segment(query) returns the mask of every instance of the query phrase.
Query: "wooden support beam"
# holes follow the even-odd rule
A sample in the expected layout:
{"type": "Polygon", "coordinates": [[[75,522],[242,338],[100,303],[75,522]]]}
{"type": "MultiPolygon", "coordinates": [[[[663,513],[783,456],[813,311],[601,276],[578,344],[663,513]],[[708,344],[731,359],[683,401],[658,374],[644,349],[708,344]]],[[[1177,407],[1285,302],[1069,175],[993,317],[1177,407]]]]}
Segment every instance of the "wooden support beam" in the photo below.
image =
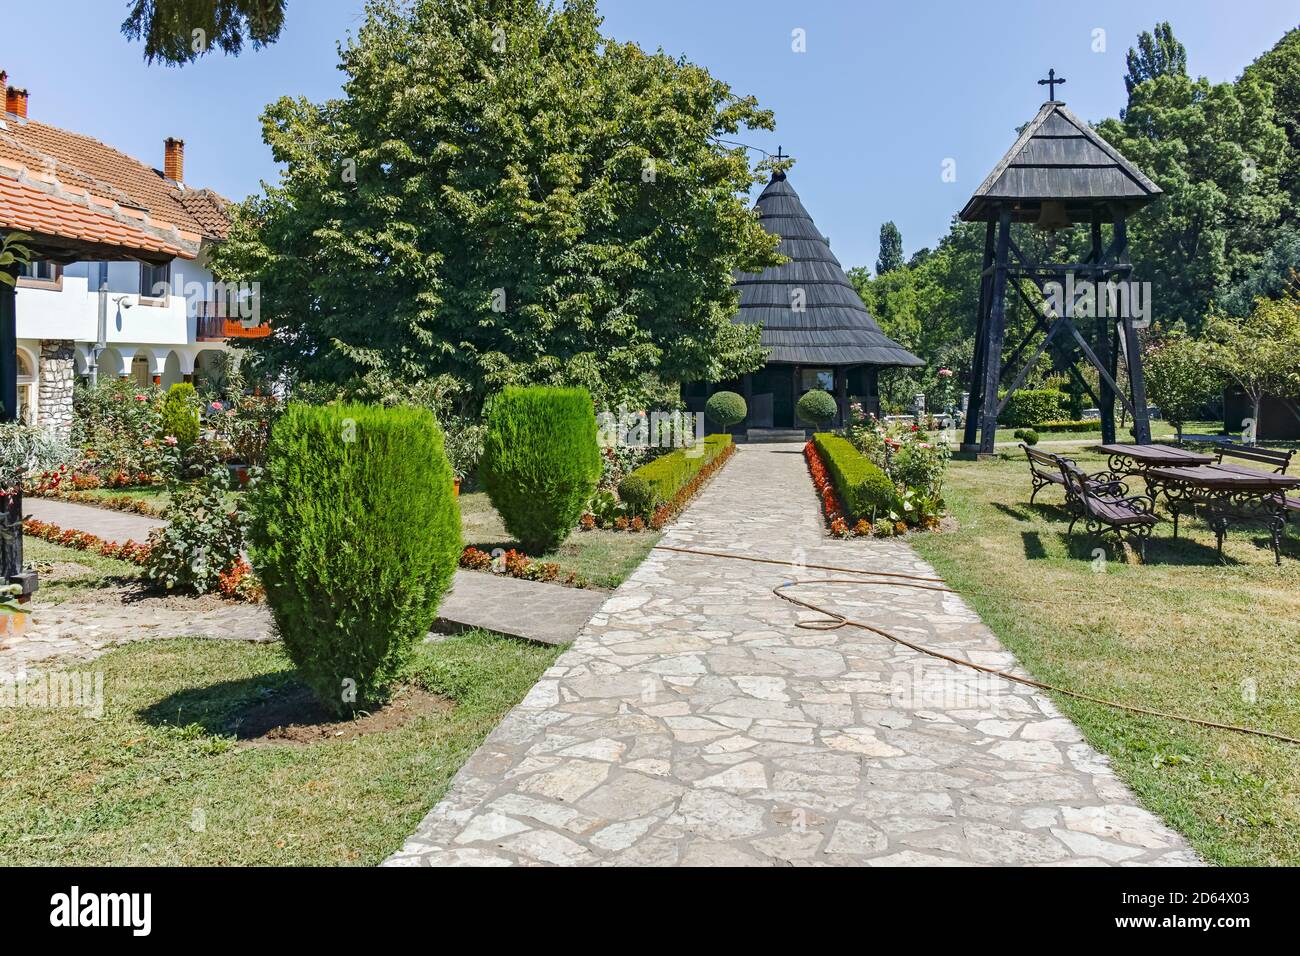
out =
{"type": "Polygon", "coordinates": [[[994,450],[997,424],[998,390],[1000,379],[1002,352],[1005,337],[1006,291],[1011,225],[1011,210],[1005,203],[999,211],[995,266],[990,293],[988,332],[986,340],[984,389],[981,404],[980,453],[992,454],[994,450]]]}
{"type": "Polygon", "coordinates": [[[962,448],[966,451],[976,450],[981,402],[984,391],[985,356],[988,326],[988,311],[991,277],[988,272],[994,259],[996,224],[990,219],[986,225],[986,231],[980,283],[979,303],[977,308],[976,339],[972,366],[969,396],[966,410],[962,448]]]}

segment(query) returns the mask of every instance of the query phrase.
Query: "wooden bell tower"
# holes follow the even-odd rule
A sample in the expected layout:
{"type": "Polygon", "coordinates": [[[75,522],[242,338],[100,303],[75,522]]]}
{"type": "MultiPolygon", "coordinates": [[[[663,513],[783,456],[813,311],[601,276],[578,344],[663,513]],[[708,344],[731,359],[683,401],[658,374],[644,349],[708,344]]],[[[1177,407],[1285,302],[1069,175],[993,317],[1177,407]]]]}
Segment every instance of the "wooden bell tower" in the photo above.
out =
{"type": "Polygon", "coordinates": [[[1049,345],[1068,358],[1068,371],[1078,389],[1091,396],[1100,410],[1103,442],[1115,441],[1115,401],[1117,397],[1131,413],[1138,443],[1151,442],[1137,328],[1132,306],[1126,223],[1128,217],[1160,196],[1159,188],[1055,97],[1055,86],[1066,82],[1052,71],[1040,84],[1049,86],[1049,99],[961,211],[961,220],[986,222],[972,382],[961,451],[992,454],[998,417],[1049,345]],[[1090,250],[1083,262],[1060,263],[1036,261],[1021,248],[1012,232],[1015,223],[1053,230],[1082,223],[1090,225],[1090,250]],[[1021,297],[1033,318],[1033,325],[1004,361],[1008,284],[1021,297]],[[1080,354],[1099,372],[1100,395],[1094,390],[1076,366],[1080,354]],[[1120,355],[1126,362],[1129,390],[1121,390],[1118,383],[1120,355]],[[1001,395],[1004,378],[1019,366],[1001,395]],[[1106,225],[1111,226],[1109,242],[1104,241],[1106,225]]]}

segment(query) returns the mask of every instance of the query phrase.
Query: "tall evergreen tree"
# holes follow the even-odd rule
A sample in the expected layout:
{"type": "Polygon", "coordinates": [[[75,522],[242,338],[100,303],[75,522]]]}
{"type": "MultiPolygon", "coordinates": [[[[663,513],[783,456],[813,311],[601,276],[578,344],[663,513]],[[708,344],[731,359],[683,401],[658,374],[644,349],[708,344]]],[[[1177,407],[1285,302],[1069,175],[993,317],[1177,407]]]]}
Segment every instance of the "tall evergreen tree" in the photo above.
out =
{"type": "Polygon", "coordinates": [[[1127,72],[1124,78],[1126,90],[1131,100],[1134,90],[1144,82],[1162,76],[1187,76],[1187,60],[1185,47],[1174,36],[1170,23],[1166,21],[1156,25],[1154,33],[1145,31],[1139,35],[1137,49],[1130,47],[1126,57],[1127,72]]]}
{"type": "Polygon", "coordinates": [[[905,263],[901,233],[893,221],[887,221],[881,225],[879,235],[879,254],[876,264],[876,276],[882,276],[889,272],[902,267],[905,263]]]}
{"type": "Polygon", "coordinates": [[[466,411],[506,384],[583,385],[601,400],[614,400],[652,373],[667,381],[725,379],[762,366],[759,327],[734,325],[733,270],[758,271],[782,261],[745,200],[755,179],[743,148],[721,145],[744,127],[772,128],[772,114],[691,63],[602,37],[594,0],[569,0],[558,7],[529,0],[374,0],[354,41],[343,50],[344,97],[320,105],[284,97],[263,116],[264,136],[284,169],[281,182],[245,204],[214,265],[222,278],[260,281],[261,311],[276,333],[255,343],[269,370],[324,384],[347,384],[370,374],[413,382],[448,374],[469,385],[466,411]]]}

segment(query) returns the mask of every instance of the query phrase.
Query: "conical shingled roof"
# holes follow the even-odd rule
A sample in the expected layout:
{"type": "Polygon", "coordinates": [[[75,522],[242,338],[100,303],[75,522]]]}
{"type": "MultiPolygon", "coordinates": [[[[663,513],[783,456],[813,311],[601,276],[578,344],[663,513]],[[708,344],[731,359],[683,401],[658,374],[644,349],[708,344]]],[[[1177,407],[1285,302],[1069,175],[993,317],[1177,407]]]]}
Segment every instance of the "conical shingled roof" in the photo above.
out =
{"type": "Polygon", "coordinates": [[[1093,209],[1100,207],[1104,221],[1112,221],[1111,204],[1119,206],[1126,216],[1157,198],[1163,191],[1060,101],[1047,101],[959,214],[964,221],[986,221],[996,217],[998,204],[1010,201],[1014,221],[1027,222],[1037,221],[1043,199],[1063,200],[1072,221],[1090,221],[1093,209]]]}
{"type": "Polygon", "coordinates": [[[735,286],[740,292],[740,309],[733,322],[762,325],[762,345],[770,351],[768,362],[829,366],[868,364],[890,366],[921,366],[924,362],[887,337],[874,321],[785,175],[777,172],[756,203],[764,230],[780,237],[779,252],[790,261],[757,273],[736,273],[735,286]],[[802,290],[802,311],[795,309],[796,290],[802,290]]]}

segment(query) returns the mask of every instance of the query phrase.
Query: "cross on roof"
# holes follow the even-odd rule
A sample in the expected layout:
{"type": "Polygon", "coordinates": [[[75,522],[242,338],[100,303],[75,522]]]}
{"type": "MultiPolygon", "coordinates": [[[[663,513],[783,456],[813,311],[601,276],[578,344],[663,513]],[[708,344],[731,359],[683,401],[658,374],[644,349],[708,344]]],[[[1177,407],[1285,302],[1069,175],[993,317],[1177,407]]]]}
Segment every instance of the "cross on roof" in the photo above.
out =
{"type": "Polygon", "coordinates": [[[1064,84],[1067,79],[1056,77],[1054,68],[1049,69],[1048,78],[1037,81],[1039,85],[1049,85],[1049,100],[1056,101],[1054,86],[1060,84],[1064,84]]]}
{"type": "Polygon", "coordinates": [[[790,157],[788,154],[784,154],[781,146],[778,146],[778,150],[776,154],[774,154],[774,158],[779,162],[790,157]]]}

